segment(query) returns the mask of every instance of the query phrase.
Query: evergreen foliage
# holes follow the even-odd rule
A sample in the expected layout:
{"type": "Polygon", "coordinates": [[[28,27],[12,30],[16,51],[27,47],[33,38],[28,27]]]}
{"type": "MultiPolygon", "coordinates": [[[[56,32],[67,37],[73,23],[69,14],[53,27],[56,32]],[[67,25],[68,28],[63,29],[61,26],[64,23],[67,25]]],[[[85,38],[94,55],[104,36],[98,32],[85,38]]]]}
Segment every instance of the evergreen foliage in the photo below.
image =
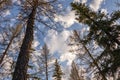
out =
{"type": "Polygon", "coordinates": [[[63,73],[59,64],[57,60],[57,58],[54,65],[55,67],[53,75],[53,78],[56,80],[61,80],[63,73]]]}
{"type": "Polygon", "coordinates": [[[100,12],[101,11],[96,12],[92,11],[86,4],[78,3],[73,3],[71,4],[73,9],[76,13],[77,18],[75,19],[79,21],[79,23],[82,23],[89,26],[90,28],[88,35],[86,36],[86,40],[83,42],[88,43],[92,42],[90,41],[95,41],[100,47],[104,49],[104,51],[97,57],[96,61],[98,61],[98,62],[101,67],[102,72],[105,74],[112,74],[110,73],[114,74],[116,71],[119,66],[120,68],[120,25],[116,23],[118,22],[117,21],[119,20],[120,16],[120,11],[115,11],[110,15],[100,12]]]}

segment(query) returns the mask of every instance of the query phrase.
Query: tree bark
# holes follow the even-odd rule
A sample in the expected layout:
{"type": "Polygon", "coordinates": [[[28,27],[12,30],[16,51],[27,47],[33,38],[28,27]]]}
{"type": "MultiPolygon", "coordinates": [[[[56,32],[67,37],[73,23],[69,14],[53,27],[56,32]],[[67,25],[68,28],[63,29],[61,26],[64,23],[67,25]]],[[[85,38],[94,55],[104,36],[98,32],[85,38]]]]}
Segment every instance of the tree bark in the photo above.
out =
{"type": "MultiPolygon", "coordinates": [[[[33,30],[34,26],[34,23],[36,11],[37,6],[36,5],[35,3],[33,7],[33,8],[29,16],[28,17],[27,26],[25,36],[23,40],[22,46],[21,46],[19,55],[17,61],[15,69],[13,76],[13,79],[11,80],[27,80],[27,70],[28,66],[29,58],[30,51],[33,39],[34,28],[33,30]]],[[[37,3],[37,0],[36,1],[37,3]]]]}

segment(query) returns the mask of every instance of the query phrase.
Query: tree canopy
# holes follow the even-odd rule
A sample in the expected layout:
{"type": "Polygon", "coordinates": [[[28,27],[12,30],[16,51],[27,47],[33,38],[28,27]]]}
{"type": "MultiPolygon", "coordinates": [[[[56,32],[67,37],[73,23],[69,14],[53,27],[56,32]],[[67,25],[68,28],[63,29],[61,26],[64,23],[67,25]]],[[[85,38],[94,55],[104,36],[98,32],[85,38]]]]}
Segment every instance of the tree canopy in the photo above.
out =
{"type": "Polygon", "coordinates": [[[120,66],[120,55],[119,57],[120,49],[120,24],[116,22],[119,20],[120,16],[120,11],[115,11],[111,14],[106,14],[100,11],[96,12],[92,11],[86,4],[78,3],[73,3],[71,4],[73,9],[76,13],[76,20],[78,20],[80,24],[81,23],[82,23],[89,26],[90,29],[89,30],[88,34],[85,39],[84,41],[86,44],[92,41],[92,42],[96,42],[101,48],[103,48],[104,51],[96,58],[96,62],[97,60],[99,64],[103,73],[106,74],[112,74],[110,73],[114,74],[120,66]]]}

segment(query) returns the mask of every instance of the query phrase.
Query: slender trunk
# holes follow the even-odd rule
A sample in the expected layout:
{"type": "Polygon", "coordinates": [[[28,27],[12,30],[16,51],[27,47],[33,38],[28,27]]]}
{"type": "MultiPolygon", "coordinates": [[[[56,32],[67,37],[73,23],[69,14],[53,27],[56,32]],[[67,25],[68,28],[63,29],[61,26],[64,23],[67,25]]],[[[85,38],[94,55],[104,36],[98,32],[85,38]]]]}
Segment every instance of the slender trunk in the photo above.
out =
{"type": "Polygon", "coordinates": [[[45,74],[46,80],[48,80],[48,59],[49,53],[48,55],[49,51],[47,46],[46,43],[43,47],[43,56],[45,60],[45,74]]]}
{"type": "Polygon", "coordinates": [[[2,63],[5,56],[6,55],[9,48],[14,38],[14,36],[13,35],[11,39],[10,40],[10,41],[5,50],[3,53],[3,54],[0,59],[0,65],[1,67],[1,63],[2,63]]]}
{"type": "Polygon", "coordinates": [[[2,63],[4,59],[5,55],[7,55],[7,51],[8,51],[12,43],[12,42],[17,35],[20,31],[22,27],[21,25],[17,25],[17,26],[9,42],[4,52],[3,53],[3,54],[0,59],[0,68],[2,65],[2,63]]]}
{"type": "Polygon", "coordinates": [[[79,75],[79,72],[78,67],[75,63],[74,60],[72,64],[71,75],[71,79],[74,80],[83,80],[79,77],[82,75],[79,75]]]}
{"type": "Polygon", "coordinates": [[[15,69],[13,76],[13,79],[11,80],[27,80],[27,70],[28,66],[29,58],[30,51],[33,39],[33,33],[34,23],[36,11],[37,5],[36,7],[36,3],[33,7],[32,11],[28,17],[27,26],[25,36],[23,40],[23,41],[20,51],[17,61],[15,69]]]}
{"type": "Polygon", "coordinates": [[[45,53],[45,63],[46,67],[45,65],[46,69],[46,80],[48,80],[48,67],[47,56],[48,53],[45,53]]]}
{"type": "Polygon", "coordinates": [[[101,76],[102,76],[103,80],[107,80],[105,76],[102,72],[98,64],[91,54],[87,48],[84,43],[83,44],[76,30],[74,30],[74,34],[76,35],[80,42],[80,44],[81,42],[83,46],[87,52],[89,56],[93,61],[94,65],[96,66],[99,71],[101,76]]]}

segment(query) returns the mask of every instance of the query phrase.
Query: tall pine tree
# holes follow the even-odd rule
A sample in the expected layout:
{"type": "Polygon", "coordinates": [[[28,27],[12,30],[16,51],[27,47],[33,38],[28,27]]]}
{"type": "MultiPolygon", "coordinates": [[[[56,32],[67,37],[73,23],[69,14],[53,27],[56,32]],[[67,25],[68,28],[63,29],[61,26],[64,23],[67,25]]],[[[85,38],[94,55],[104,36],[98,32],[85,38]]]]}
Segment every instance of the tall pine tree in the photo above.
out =
{"type": "Polygon", "coordinates": [[[104,51],[98,56],[96,60],[99,64],[101,68],[102,72],[103,73],[107,75],[111,75],[111,73],[114,77],[114,74],[118,68],[119,66],[120,68],[120,35],[119,37],[120,33],[120,25],[116,23],[118,22],[117,21],[119,20],[120,16],[120,11],[114,11],[111,15],[107,15],[103,13],[102,14],[99,10],[99,12],[95,12],[90,9],[89,7],[84,4],[80,3],[74,3],[70,4],[72,5],[74,11],[76,11],[77,18],[75,19],[77,20],[81,23],[82,23],[89,26],[90,28],[88,35],[86,37],[85,44],[86,42],[88,43],[93,42],[93,41],[97,43],[103,50],[104,48],[104,51]],[[109,17],[110,16],[112,17],[109,17]]]}
{"type": "Polygon", "coordinates": [[[23,41],[20,51],[17,61],[15,69],[13,76],[13,79],[11,80],[27,80],[27,71],[29,59],[30,52],[32,44],[33,38],[33,32],[34,30],[33,29],[36,12],[36,11],[38,4],[38,0],[34,0],[32,10],[29,16],[28,17],[27,26],[25,36],[23,40],[23,41]]]}
{"type": "Polygon", "coordinates": [[[28,75],[27,74],[28,64],[30,56],[32,44],[33,43],[34,33],[35,23],[42,23],[47,26],[46,22],[42,19],[45,17],[47,17],[50,19],[46,19],[51,22],[53,22],[50,20],[52,20],[55,8],[53,7],[56,6],[52,4],[56,2],[56,0],[52,0],[48,1],[44,0],[40,1],[42,0],[20,0],[21,4],[21,10],[20,14],[22,15],[22,19],[27,18],[26,27],[26,32],[24,37],[23,42],[21,46],[19,54],[16,65],[13,76],[13,79],[11,80],[27,80],[28,75]]]}

